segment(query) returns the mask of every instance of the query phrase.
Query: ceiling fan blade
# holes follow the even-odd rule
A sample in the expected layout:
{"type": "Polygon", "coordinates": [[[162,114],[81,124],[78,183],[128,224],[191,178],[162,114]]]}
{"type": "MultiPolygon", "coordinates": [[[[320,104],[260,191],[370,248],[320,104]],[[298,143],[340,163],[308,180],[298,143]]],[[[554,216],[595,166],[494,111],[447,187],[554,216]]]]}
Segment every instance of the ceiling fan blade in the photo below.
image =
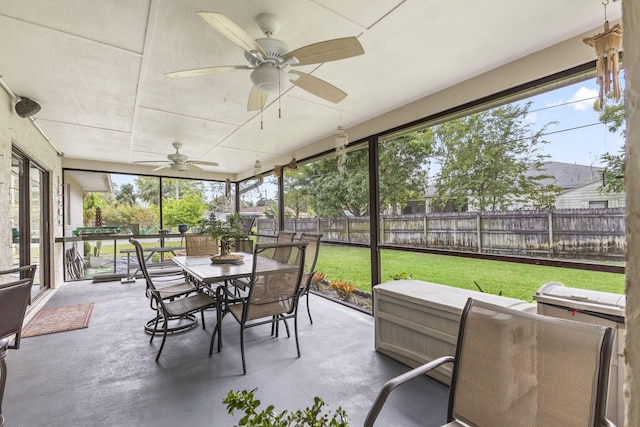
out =
{"type": "Polygon", "coordinates": [[[186,162],[190,164],[191,165],[199,165],[214,166],[218,166],[220,165],[216,162],[202,161],[194,160],[190,160],[186,162]]]}
{"type": "Polygon", "coordinates": [[[238,70],[250,70],[251,68],[247,66],[241,65],[235,66],[222,66],[210,67],[194,69],[171,72],[165,74],[167,77],[174,78],[190,77],[228,72],[238,70]]]}
{"type": "Polygon", "coordinates": [[[291,82],[295,85],[317,96],[334,103],[337,103],[343,100],[347,95],[347,94],[338,88],[323,80],[306,73],[292,70],[288,73],[297,75],[299,77],[291,80],[291,82]]]}
{"type": "Polygon", "coordinates": [[[165,164],[165,165],[158,167],[152,170],[152,172],[153,172],[163,169],[170,167],[170,164],[165,164]]]}
{"type": "Polygon", "coordinates": [[[197,12],[197,14],[224,36],[247,52],[253,51],[257,51],[261,53],[263,57],[266,57],[266,53],[250,35],[240,27],[224,15],[216,12],[197,12]]]}
{"type": "Polygon", "coordinates": [[[344,59],[364,54],[364,49],[356,37],[348,37],[344,38],[334,39],[313,44],[299,48],[284,55],[284,59],[286,62],[289,58],[294,57],[298,60],[297,66],[321,63],[344,59]]]}
{"type": "Polygon", "coordinates": [[[197,171],[202,171],[204,170],[200,167],[194,164],[192,163],[194,162],[188,162],[187,165],[188,165],[188,169],[199,170],[197,171]]]}
{"type": "Polygon", "coordinates": [[[160,160],[156,161],[135,161],[131,163],[137,164],[141,164],[158,163],[166,163],[166,160],[160,160]]]}
{"type": "Polygon", "coordinates": [[[268,96],[268,94],[259,90],[253,85],[248,99],[247,111],[257,111],[263,109],[266,103],[268,96]]]}

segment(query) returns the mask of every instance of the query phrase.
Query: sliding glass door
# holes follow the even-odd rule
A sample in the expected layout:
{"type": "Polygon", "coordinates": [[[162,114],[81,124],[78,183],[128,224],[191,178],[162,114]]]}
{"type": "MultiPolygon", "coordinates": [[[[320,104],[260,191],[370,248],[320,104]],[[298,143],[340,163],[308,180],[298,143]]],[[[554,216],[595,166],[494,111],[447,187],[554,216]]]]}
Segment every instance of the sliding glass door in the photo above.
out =
{"type": "Polygon", "coordinates": [[[49,216],[49,174],[19,151],[14,149],[12,154],[10,195],[11,203],[12,253],[12,266],[16,267],[33,264],[38,265],[32,291],[32,299],[37,298],[41,291],[50,286],[49,267],[50,258],[48,245],[50,233],[48,220],[49,216]]]}

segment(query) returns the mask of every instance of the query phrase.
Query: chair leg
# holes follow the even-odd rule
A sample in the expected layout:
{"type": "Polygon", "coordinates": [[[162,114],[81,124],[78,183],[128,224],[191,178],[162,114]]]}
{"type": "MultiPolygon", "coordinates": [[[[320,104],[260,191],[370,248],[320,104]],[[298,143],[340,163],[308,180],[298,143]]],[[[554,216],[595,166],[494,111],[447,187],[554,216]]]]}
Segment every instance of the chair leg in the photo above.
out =
{"type": "Polygon", "coordinates": [[[156,363],[159,359],[160,355],[162,351],[166,340],[168,329],[168,321],[165,317],[164,325],[163,336],[162,342],[159,349],[158,353],[156,357],[156,363]]]}
{"type": "MultiPolygon", "coordinates": [[[[210,343],[209,356],[210,357],[212,356],[215,339],[218,332],[218,329],[220,324],[221,323],[217,322],[214,328],[211,339],[210,343]]],[[[220,350],[220,343],[218,346],[218,353],[220,350]]]]}
{"type": "Polygon", "coordinates": [[[160,313],[158,310],[156,313],[156,317],[154,326],[153,331],[150,338],[150,343],[152,343],[154,338],[157,331],[158,326],[160,317],[160,313]]]}
{"type": "Polygon", "coordinates": [[[311,325],[313,323],[312,317],[310,312],[309,297],[309,292],[310,294],[309,286],[306,290],[306,303],[308,315],[311,325]]]}
{"type": "Polygon", "coordinates": [[[240,337],[241,341],[241,353],[243,369],[243,374],[246,375],[246,366],[244,348],[244,325],[241,325],[240,337]]]}
{"type": "Polygon", "coordinates": [[[5,358],[7,352],[6,348],[1,348],[0,351],[0,427],[4,425],[4,418],[2,414],[2,404],[5,387],[6,383],[7,371],[7,367],[5,358]]]}
{"type": "Polygon", "coordinates": [[[281,319],[285,326],[286,331],[287,333],[287,337],[290,338],[291,334],[290,335],[290,330],[288,324],[288,323],[285,318],[281,319]]]}
{"type": "Polygon", "coordinates": [[[299,343],[298,336],[298,327],[297,314],[297,310],[296,308],[296,313],[294,316],[294,330],[296,345],[298,358],[299,357],[301,356],[299,343]]]}
{"type": "Polygon", "coordinates": [[[205,327],[204,310],[203,308],[201,311],[201,317],[203,330],[206,329],[205,327]]]}

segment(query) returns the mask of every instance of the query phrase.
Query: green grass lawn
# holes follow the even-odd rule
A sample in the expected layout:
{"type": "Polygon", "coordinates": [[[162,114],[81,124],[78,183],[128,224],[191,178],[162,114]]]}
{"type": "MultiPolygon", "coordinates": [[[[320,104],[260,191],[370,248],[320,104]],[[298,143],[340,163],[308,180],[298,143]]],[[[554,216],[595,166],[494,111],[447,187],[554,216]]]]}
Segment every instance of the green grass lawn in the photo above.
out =
{"type": "MultiPolygon", "coordinates": [[[[499,294],[532,302],[536,290],[551,280],[570,287],[624,294],[624,275],[620,274],[494,261],[458,257],[385,250],[381,253],[383,282],[392,280],[392,276],[404,273],[414,279],[453,286],[466,289],[479,290],[473,282],[476,281],[486,293],[499,294]]],[[[316,270],[326,273],[326,280],[343,280],[354,283],[359,289],[370,292],[370,254],[369,249],[323,245],[320,250],[316,270]]]]}

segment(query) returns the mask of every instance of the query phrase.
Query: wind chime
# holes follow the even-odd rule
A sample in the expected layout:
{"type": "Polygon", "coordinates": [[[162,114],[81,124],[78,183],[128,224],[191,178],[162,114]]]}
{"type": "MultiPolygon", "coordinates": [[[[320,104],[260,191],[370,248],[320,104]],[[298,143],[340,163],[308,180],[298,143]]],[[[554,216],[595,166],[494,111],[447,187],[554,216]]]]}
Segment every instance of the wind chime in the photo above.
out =
{"type": "Polygon", "coordinates": [[[618,75],[620,70],[619,55],[622,37],[622,29],[619,23],[610,28],[606,15],[606,10],[609,0],[606,0],[603,4],[605,12],[604,32],[582,39],[584,43],[595,48],[597,57],[596,67],[597,77],[597,82],[599,86],[599,108],[602,109],[605,95],[612,91],[616,102],[621,98],[620,84],[618,75]]]}

